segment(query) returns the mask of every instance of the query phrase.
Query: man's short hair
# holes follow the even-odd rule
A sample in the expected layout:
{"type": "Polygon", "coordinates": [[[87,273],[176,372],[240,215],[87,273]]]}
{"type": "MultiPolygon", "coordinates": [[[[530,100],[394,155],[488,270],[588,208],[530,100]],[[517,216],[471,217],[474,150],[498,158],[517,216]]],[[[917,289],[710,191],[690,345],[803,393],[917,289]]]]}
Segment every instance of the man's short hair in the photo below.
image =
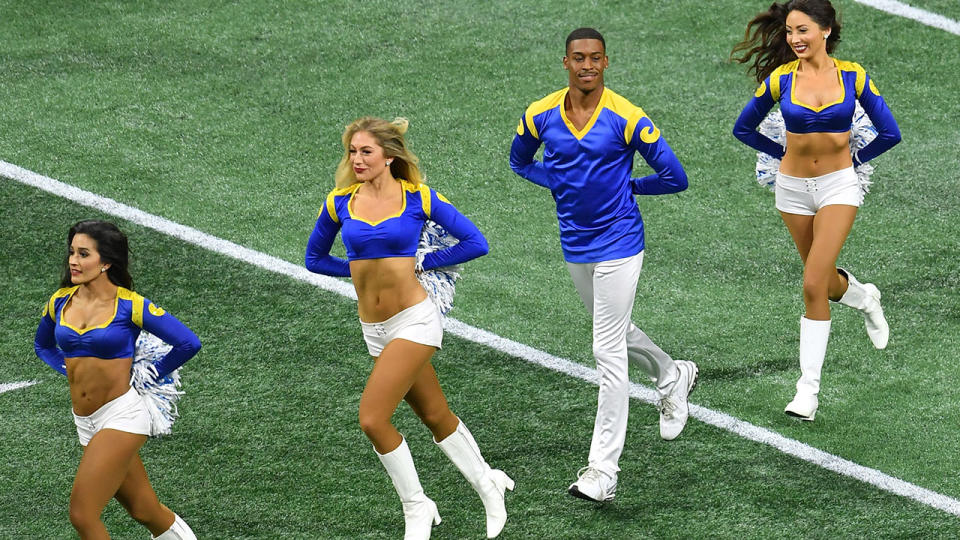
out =
{"type": "Polygon", "coordinates": [[[605,41],[601,33],[594,28],[586,27],[582,27],[572,31],[566,38],[565,51],[569,48],[570,43],[575,40],[586,39],[592,39],[599,40],[603,45],[605,50],[605,41]]]}

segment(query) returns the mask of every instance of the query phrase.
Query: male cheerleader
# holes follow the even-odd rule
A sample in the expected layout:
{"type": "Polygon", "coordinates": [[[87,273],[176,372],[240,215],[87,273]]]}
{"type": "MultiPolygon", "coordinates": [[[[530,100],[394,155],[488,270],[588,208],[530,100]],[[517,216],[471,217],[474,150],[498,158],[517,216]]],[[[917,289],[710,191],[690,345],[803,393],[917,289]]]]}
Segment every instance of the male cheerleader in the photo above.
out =
{"type": "Polygon", "coordinates": [[[643,258],[644,227],[634,194],[652,195],[682,192],[688,185],[685,171],[655,125],[640,108],[603,86],[603,73],[608,65],[603,36],[593,28],[579,28],[568,35],[563,65],[569,75],[569,86],[531,104],[521,119],[511,148],[510,165],[515,173],[550,190],[556,202],[563,255],[577,291],[593,319],[593,349],[600,378],[598,406],[588,463],[568,490],[575,497],[600,502],[612,500],[616,493],[618,463],[625,441],[629,400],[628,360],[637,364],[655,382],[660,395],[660,434],[664,440],[674,440],[684,428],[688,415],[687,396],[697,383],[698,369],[694,362],[674,360],[650,340],[630,319],[643,258]],[[631,178],[635,151],[640,154],[655,173],[641,178],[631,178]],[[532,159],[542,143],[545,147],[542,162],[532,159]]]}

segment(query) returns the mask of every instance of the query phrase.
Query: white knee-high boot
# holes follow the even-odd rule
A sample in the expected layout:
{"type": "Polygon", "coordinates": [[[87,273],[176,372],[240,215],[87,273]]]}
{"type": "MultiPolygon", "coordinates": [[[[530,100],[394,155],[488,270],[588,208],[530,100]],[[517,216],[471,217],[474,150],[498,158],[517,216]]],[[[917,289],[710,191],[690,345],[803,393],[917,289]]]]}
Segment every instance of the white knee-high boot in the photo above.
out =
{"type": "Polygon", "coordinates": [[[802,316],[801,320],[799,356],[801,376],[796,385],[797,392],[794,398],[785,409],[785,413],[809,421],[813,421],[818,407],[818,400],[817,395],[819,391],[821,371],[829,337],[831,321],[812,320],[802,316]]]}
{"type": "Polygon", "coordinates": [[[405,531],[404,540],[425,540],[430,538],[433,524],[440,524],[441,520],[435,503],[424,494],[406,440],[402,439],[400,445],[394,450],[385,454],[376,453],[392,481],[402,503],[405,523],[405,531]]]}
{"type": "Polygon", "coordinates": [[[196,536],[192,530],[182,519],[179,515],[175,514],[175,521],[167,531],[156,537],[150,536],[156,540],[197,540],[196,536]]]}
{"type": "Polygon", "coordinates": [[[485,508],[488,539],[499,535],[505,524],[507,517],[504,501],[506,489],[513,490],[515,483],[503,471],[491,468],[485,461],[471,433],[461,420],[454,432],[441,441],[436,443],[444,453],[455,465],[479,495],[485,508]]]}
{"type": "Polygon", "coordinates": [[[883,349],[887,346],[889,335],[889,327],[885,319],[880,302],[881,294],[875,285],[871,283],[864,284],[860,282],[846,270],[838,268],[838,272],[847,277],[848,287],[845,293],[837,302],[861,311],[865,319],[866,331],[876,349],[883,349]]]}

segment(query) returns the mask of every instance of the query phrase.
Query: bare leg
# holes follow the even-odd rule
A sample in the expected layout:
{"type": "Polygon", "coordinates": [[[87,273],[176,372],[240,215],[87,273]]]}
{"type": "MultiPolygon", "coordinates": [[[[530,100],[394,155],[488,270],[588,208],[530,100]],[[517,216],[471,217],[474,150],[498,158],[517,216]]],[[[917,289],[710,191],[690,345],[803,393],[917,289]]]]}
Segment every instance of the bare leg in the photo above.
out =
{"type": "Polygon", "coordinates": [[[127,476],[114,497],[127,511],[129,515],[149,529],[153,536],[159,536],[171,527],[175,519],[174,513],[164,505],[160,503],[155,492],[150,483],[145,469],[139,455],[135,455],[131,461],[127,476]]]}
{"type": "Polygon", "coordinates": [[[428,362],[423,368],[414,384],[404,398],[424,424],[430,429],[436,441],[442,441],[457,429],[460,420],[452,413],[438,380],[436,373],[432,365],[428,362]]]}
{"type": "Polygon", "coordinates": [[[131,464],[139,449],[147,439],[146,435],[139,435],[111,429],[105,429],[95,434],[85,449],[77,470],[70,499],[70,520],[82,540],[96,540],[109,539],[109,535],[100,517],[109,500],[114,497],[128,475],[131,464]]]}
{"type": "Polygon", "coordinates": [[[803,292],[807,318],[814,320],[830,320],[828,298],[840,298],[848,286],[836,270],[836,261],[850,231],[857,212],[857,207],[845,205],[831,205],[821,208],[815,216],[780,213],[793,239],[804,264],[803,292]]]}
{"type": "Polygon", "coordinates": [[[435,347],[420,344],[401,339],[395,339],[388,344],[376,360],[360,400],[358,417],[361,428],[373,444],[378,453],[385,454],[397,448],[403,438],[390,421],[399,403],[408,393],[420,376],[425,366],[429,365],[429,360],[435,351],[435,347]]]}

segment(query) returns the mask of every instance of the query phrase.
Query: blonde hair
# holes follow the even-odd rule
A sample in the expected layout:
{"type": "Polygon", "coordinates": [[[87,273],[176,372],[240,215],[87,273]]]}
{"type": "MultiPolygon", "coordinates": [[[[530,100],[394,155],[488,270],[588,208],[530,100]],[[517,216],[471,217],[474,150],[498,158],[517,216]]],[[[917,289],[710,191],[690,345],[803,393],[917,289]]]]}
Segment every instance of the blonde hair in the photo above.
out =
{"type": "Polygon", "coordinates": [[[401,178],[418,186],[422,183],[423,178],[418,165],[418,159],[407,147],[404,139],[409,123],[406,118],[399,117],[390,122],[374,117],[364,117],[356,120],[347,126],[342,136],[344,154],[337,167],[335,175],[335,184],[337,188],[343,188],[359,182],[353,169],[349,151],[351,142],[354,135],[359,132],[369,133],[383,149],[384,155],[388,159],[393,158],[389,167],[394,178],[401,178]]]}

